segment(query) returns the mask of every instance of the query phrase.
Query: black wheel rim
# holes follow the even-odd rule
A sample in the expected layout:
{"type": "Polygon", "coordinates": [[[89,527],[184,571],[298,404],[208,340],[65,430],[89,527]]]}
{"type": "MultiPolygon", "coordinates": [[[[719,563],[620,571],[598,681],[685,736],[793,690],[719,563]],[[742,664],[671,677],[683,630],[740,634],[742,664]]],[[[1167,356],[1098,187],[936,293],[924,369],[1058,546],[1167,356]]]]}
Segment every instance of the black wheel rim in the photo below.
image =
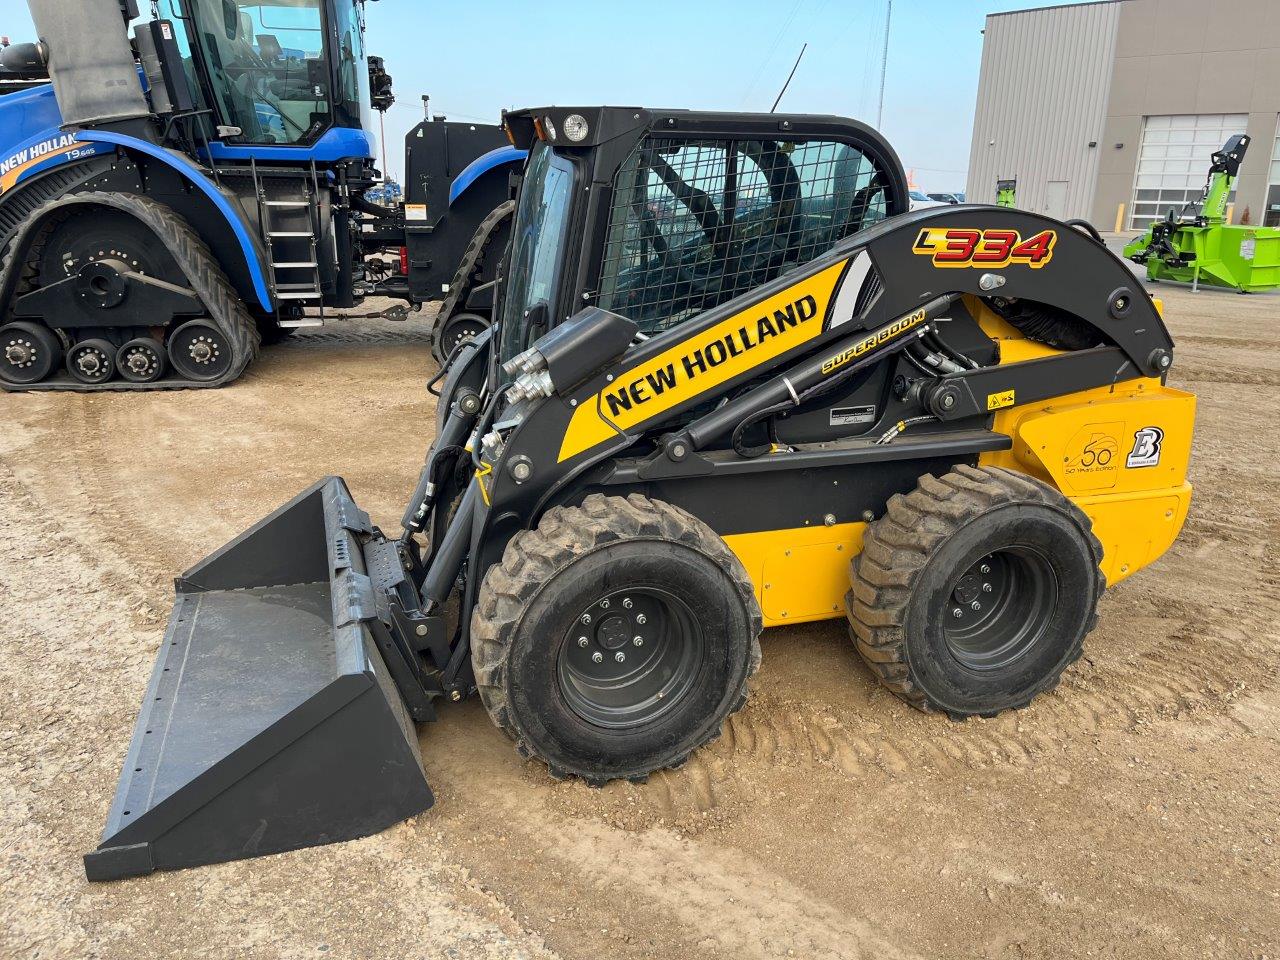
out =
{"type": "Polygon", "coordinates": [[[13,324],[0,329],[0,378],[12,383],[25,384],[37,383],[49,375],[56,366],[61,354],[59,346],[51,333],[32,328],[24,324],[13,324]]]}
{"type": "Polygon", "coordinates": [[[580,613],[565,635],[558,659],[558,678],[561,692],[571,709],[581,718],[598,726],[616,729],[633,727],[655,721],[674,710],[695,684],[705,647],[702,628],[689,606],[681,599],[662,589],[647,587],[613,592],[598,599],[580,613]]]}
{"type": "Polygon", "coordinates": [[[201,381],[212,381],[226,374],[230,368],[233,356],[231,346],[221,332],[209,323],[197,321],[185,325],[177,330],[170,339],[168,349],[170,359],[175,369],[189,379],[201,381]]]}
{"type": "Polygon", "coordinates": [[[67,370],[74,378],[86,384],[97,384],[109,380],[115,372],[114,361],[115,349],[111,344],[89,341],[75,346],[67,353],[67,370]]]}
{"type": "Polygon", "coordinates": [[[1001,549],[981,558],[953,581],[942,613],[946,640],[950,652],[961,665],[976,671],[991,671],[1006,668],[1036,646],[1045,634],[1058,599],[1058,580],[1052,564],[1039,551],[1026,547],[1001,549]]]}
{"type": "Polygon", "coordinates": [[[164,368],[164,351],[160,344],[150,340],[136,340],[125,344],[118,353],[116,359],[117,368],[124,379],[133,382],[152,382],[159,378],[164,368]]]}
{"type": "Polygon", "coordinates": [[[461,344],[477,337],[486,330],[486,325],[481,319],[459,318],[451,322],[446,329],[442,341],[442,355],[447,357],[461,344]]]}

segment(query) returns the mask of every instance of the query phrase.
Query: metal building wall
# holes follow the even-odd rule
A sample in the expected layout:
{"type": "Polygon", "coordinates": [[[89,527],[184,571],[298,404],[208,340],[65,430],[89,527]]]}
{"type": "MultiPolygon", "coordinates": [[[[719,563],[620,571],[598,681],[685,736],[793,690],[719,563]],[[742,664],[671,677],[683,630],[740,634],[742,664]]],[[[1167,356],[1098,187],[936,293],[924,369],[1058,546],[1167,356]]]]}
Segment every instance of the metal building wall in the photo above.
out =
{"type": "MultiPolygon", "coordinates": [[[[1103,230],[1113,227],[1121,205],[1125,205],[1124,222],[1128,224],[1143,133],[1147,117],[1170,115],[1247,114],[1246,130],[1254,139],[1237,184],[1236,218],[1248,211],[1252,224],[1262,223],[1266,212],[1270,162],[1280,114],[1280,0],[1126,0],[1115,5],[1120,11],[1098,182],[1090,216],[1103,230]]],[[[1204,162],[1200,177],[1208,171],[1204,162]]]]}
{"type": "Polygon", "coordinates": [[[987,17],[967,190],[969,202],[994,202],[997,179],[1018,179],[1018,207],[1068,218],[1090,216],[1106,119],[1121,2],[1102,2],[993,15],[987,17]]]}

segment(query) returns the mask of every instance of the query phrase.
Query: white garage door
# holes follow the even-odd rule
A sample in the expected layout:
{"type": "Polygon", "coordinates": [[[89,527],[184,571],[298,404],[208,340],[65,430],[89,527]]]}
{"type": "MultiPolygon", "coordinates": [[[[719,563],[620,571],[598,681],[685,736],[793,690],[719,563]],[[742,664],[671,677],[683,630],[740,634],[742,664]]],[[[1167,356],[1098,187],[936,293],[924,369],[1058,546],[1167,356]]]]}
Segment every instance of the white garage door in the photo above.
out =
{"type": "Polygon", "coordinates": [[[1179,212],[1187,202],[1199,199],[1203,190],[1212,154],[1221,148],[1231,136],[1246,132],[1247,115],[1196,115],[1154,116],[1146,118],[1130,215],[1130,228],[1144,229],[1157,219],[1164,217],[1171,208],[1179,212]]]}

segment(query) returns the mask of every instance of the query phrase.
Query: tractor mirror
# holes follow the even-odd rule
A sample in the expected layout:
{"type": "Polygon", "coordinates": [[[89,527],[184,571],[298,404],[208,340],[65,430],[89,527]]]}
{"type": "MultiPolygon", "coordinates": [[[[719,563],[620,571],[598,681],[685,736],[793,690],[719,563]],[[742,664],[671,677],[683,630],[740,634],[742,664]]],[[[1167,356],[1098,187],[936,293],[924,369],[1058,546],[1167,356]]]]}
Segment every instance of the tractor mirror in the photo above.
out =
{"type": "Polygon", "coordinates": [[[222,0],[222,10],[224,22],[224,31],[227,40],[234,41],[238,36],[240,24],[239,10],[234,0],[222,0]]]}

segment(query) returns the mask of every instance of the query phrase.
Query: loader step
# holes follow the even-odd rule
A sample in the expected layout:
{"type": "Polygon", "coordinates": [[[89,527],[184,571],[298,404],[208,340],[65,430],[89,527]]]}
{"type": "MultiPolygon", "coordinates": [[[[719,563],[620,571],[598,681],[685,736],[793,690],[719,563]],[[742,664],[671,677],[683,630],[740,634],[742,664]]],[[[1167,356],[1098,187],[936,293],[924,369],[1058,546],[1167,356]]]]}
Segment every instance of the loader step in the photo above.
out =
{"type": "Polygon", "coordinates": [[[421,766],[415,729],[368,628],[375,609],[355,537],[369,526],[339,480],[331,479],[314,486],[185,574],[138,720],[100,847],[84,857],[89,880],[108,880],[283,851],[370,835],[428,808],[433,800],[421,766]]]}

